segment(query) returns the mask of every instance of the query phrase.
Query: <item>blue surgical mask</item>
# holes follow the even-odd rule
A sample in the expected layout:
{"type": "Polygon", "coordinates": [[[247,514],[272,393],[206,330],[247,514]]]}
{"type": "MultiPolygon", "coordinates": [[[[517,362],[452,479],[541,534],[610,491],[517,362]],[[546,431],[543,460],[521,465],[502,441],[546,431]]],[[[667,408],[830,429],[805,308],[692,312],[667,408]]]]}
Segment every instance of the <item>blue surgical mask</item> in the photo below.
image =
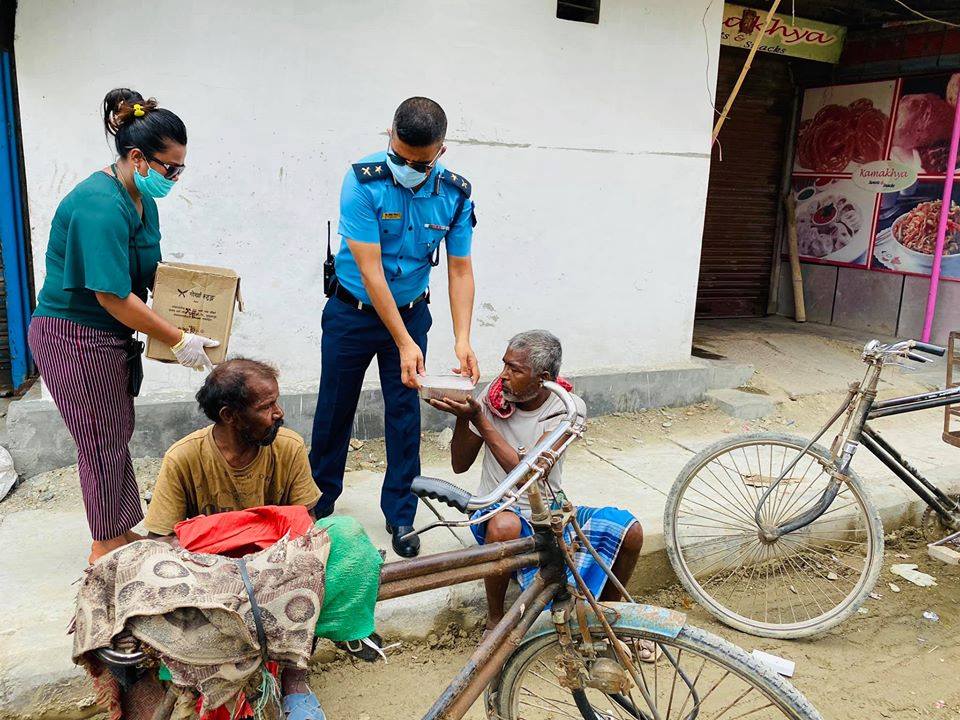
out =
{"type": "Polygon", "coordinates": [[[133,177],[135,185],[140,193],[155,199],[165,197],[175,185],[176,181],[168,179],[148,165],[148,174],[142,177],[135,167],[133,170],[133,177]]]}
{"type": "Polygon", "coordinates": [[[387,156],[386,163],[398,183],[403,187],[411,189],[419,185],[425,181],[427,177],[427,172],[418,172],[406,165],[399,165],[393,162],[387,156]]]}

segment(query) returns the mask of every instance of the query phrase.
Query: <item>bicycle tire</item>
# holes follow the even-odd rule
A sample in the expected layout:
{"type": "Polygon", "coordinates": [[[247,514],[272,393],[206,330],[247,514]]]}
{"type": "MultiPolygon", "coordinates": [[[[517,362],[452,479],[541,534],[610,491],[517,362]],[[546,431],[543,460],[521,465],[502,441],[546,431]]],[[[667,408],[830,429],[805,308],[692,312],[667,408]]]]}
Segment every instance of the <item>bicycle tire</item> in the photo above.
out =
{"type": "MultiPolygon", "coordinates": [[[[760,622],[733,611],[707,592],[696,578],[684,559],[678,540],[677,519],[685,490],[701,468],[706,467],[710,461],[735,448],[779,444],[801,451],[809,441],[800,437],[779,433],[755,433],[722,440],[710,445],[691,459],[681,471],[673,485],[667,499],[664,512],[664,536],[668,557],[675,572],[685,589],[698,603],[719,620],[730,627],[752,635],[782,639],[792,639],[818,635],[838,625],[855,613],[873,590],[882,568],[884,543],[882,522],[877,510],[856,473],[851,470],[847,484],[853,497],[860,505],[866,526],[864,532],[869,550],[860,576],[854,587],[839,604],[818,616],[800,622],[786,623],[760,622]]],[[[830,452],[821,445],[815,444],[806,452],[822,464],[830,464],[830,452]]]]}
{"type": "MultiPolygon", "coordinates": [[[[713,634],[696,627],[684,626],[674,639],[629,627],[614,624],[613,629],[618,638],[631,638],[656,641],[682,661],[682,652],[711,661],[726,673],[737,677],[745,684],[758,691],[789,720],[822,720],[821,716],[809,701],[793,686],[766,666],[762,665],[740,648],[713,634]]],[[[538,657],[559,643],[557,635],[551,633],[522,644],[508,659],[501,673],[494,708],[497,720],[520,720],[518,694],[522,689],[522,682],[527,670],[538,657]]],[[[712,715],[702,713],[702,709],[694,715],[701,720],[708,720],[712,715]]],[[[749,715],[760,720],[766,715],[754,713],[749,715]]],[[[686,704],[678,710],[678,715],[686,708],[686,704]]],[[[672,709],[677,709],[679,699],[672,709]]],[[[662,657],[659,663],[667,663],[662,657]]]]}

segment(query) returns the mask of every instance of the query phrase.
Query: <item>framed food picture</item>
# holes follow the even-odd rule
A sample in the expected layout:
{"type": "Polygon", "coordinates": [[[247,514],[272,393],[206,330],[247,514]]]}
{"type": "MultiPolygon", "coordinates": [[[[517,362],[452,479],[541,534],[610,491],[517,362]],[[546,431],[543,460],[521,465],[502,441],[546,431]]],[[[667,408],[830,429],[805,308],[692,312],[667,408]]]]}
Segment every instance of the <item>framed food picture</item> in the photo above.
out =
{"type": "Polygon", "coordinates": [[[948,149],[960,86],[960,73],[953,73],[904,79],[901,83],[894,125],[890,158],[915,167],[919,175],[926,177],[945,177],[948,149]]]}
{"type": "MultiPolygon", "coordinates": [[[[879,213],[871,268],[927,276],[932,272],[936,239],[942,205],[943,183],[938,181],[920,181],[906,192],[884,197],[879,213]]],[[[943,277],[960,279],[960,205],[952,198],[948,217],[942,258],[941,273],[943,277]]]]}
{"type": "Polygon", "coordinates": [[[886,158],[890,124],[896,95],[897,80],[841,85],[808,89],[804,94],[797,136],[794,173],[825,174],[838,174],[851,173],[853,164],[865,164],[886,158]]]}
{"type": "Polygon", "coordinates": [[[866,266],[868,262],[876,200],[876,195],[860,188],[847,178],[794,178],[793,189],[796,197],[797,235],[799,254],[803,259],[834,264],[866,266]]]}

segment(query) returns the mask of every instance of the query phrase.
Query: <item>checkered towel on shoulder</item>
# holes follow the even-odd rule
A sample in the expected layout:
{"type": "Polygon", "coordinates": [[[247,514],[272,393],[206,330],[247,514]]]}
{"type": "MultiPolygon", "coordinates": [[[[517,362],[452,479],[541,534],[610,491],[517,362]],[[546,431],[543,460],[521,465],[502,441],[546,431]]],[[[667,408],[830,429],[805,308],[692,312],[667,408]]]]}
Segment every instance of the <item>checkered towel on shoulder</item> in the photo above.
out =
{"type": "MultiPolygon", "coordinates": [[[[607,565],[612,567],[627,531],[638,521],[629,511],[614,507],[581,507],[576,509],[576,518],[584,534],[607,565]]],[[[607,580],[607,575],[586,549],[581,549],[574,555],[575,565],[585,583],[595,597],[599,596],[607,580]]],[[[539,569],[532,566],[515,572],[515,577],[523,589],[529,586],[539,569]]],[[[535,534],[532,525],[517,509],[510,507],[505,512],[514,512],[521,520],[521,537],[530,537],[535,534]]],[[[470,527],[478,543],[483,544],[485,540],[486,523],[470,527]]],[[[572,544],[575,534],[572,527],[568,524],[564,533],[566,541],[572,544]]],[[[475,512],[471,518],[478,517],[499,506],[495,505],[475,512]]],[[[568,568],[567,581],[572,586],[577,586],[568,568]]]]}

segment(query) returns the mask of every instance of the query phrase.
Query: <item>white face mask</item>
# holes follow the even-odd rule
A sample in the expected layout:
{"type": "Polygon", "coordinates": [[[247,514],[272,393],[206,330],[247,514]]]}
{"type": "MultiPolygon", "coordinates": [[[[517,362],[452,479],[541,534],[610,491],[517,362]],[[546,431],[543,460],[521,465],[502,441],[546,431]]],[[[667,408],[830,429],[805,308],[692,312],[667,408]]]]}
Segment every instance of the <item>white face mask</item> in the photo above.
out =
{"type": "Polygon", "coordinates": [[[388,155],[386,162],[394,177],[399,184],[406,188],[413,188],[422,183],[427,179],[427,172],[418,172],[406,165],[398,165],[391,160],[388,155]]]}
{"type": "Polygon", "coordinates": [[[419,185],[425,181],[443,150],[442,146],[428,165],[428,170],[424,172],[415,170],[405,163],[399,164],[391,160],[390,154],[397,155],[392,150],[388,139],[386,163],[397,182],[402,186],[406,188],[411,189],[419,185]]]}

